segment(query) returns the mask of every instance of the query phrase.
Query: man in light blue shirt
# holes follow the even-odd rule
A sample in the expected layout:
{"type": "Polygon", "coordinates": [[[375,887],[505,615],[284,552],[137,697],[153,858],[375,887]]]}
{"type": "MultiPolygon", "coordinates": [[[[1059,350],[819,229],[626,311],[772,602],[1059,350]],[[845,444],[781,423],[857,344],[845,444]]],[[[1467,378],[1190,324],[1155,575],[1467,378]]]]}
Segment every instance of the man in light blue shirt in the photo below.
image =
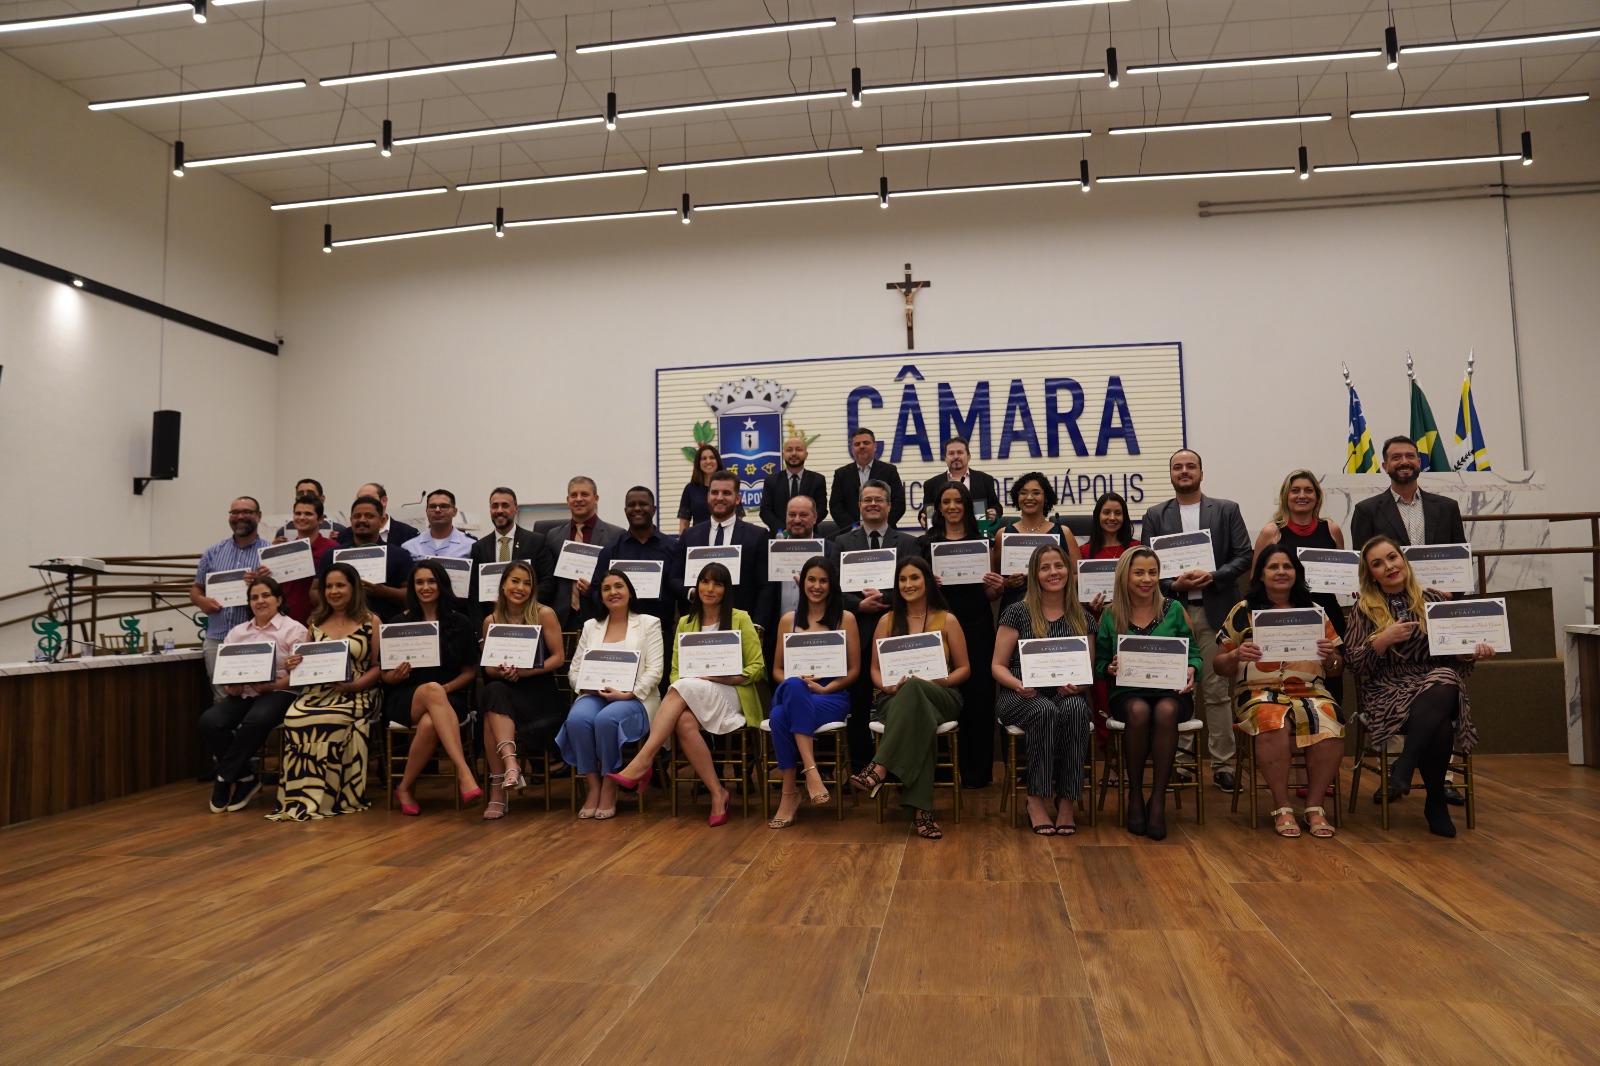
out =
{"type": "Polygon", "coordinates": [[[429,528],[403,544],[404,549],[417,561],[436,556],[464,559],[470,559],[472,546],[475,542],[473,538],[453,525],[457,512],[455,495],[448,490],[441,489],[430,492],[426,498],[426,517],[429,528]]]}
{"type": "MultiPolygon", "coordinates": [[[[242,496],[231,501],[229,513],[231,536],[211,546],[202,554],[189,595],[190,602],[206,614],[207,624],[202,643],[208,678],[213,671],[217,649],[234,626],[253,618],[248,606],[224,607],[206,594],[207,575],[217,571],[247,570],[246,581],[252,580],[259,563],[259,550],[269,544],[259,535],[260,505],[254,497],[242,496]]],[[[213,686],[216,703],[226,697],[220,687],[213,686]]]]}

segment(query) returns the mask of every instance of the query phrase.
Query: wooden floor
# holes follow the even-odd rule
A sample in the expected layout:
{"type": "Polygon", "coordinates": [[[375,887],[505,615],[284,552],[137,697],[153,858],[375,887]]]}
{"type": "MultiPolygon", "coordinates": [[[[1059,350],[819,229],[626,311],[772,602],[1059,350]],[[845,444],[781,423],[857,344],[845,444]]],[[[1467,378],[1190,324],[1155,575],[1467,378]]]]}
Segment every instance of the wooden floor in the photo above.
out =
{"type": "Polygon", "coordinates": [[[1600,774],[1551,755],[1481,757],[1478,828],[1448,842],[1427,835],[1416,797],[1399,804],[1395,829],[1385,834],[1366,795],[1336,841],[1281,840],[1214,801],[1206,827],[1179,817],[1158,845],[1106,824],[1063,841],[1032,837],[997,814],[998,789],[969,794],[968,819],[936,844],[912,838],[901,815],[879,826],[865,804],[840,821],[807,809],[793,829],[770,832],[756,815],[708,830],[702,807],[673,821],[657,799],[643,820],[626,805],[614,822],[584,822],[522,802],[496,826],[424,792],[425,817],[410,820],[382,809],[307,826],[266,823],[261,803],[239,815],[209,815],[204,785],[175,786],[0,832],[0,1062],[233,1066],[299,1063],[1066,1063],[1555,1063],[1600,1061],[1600,774]]]}

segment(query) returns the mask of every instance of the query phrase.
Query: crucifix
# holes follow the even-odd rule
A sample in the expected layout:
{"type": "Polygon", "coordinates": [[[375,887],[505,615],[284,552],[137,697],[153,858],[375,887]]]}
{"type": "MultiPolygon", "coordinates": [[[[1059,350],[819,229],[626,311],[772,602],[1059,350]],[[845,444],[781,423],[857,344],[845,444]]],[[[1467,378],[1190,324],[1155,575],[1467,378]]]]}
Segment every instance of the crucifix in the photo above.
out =
{"type": "Polygon", "coordinates": [[[914,301],[918,291],[931,287],[931,281],[919,281],[912,278],[911,264],[907,262],[903,281],[886,283],[886,289],[901,291],[904,298],[904,306],[907,346],[908,350],[914,350],[914,301]]]}

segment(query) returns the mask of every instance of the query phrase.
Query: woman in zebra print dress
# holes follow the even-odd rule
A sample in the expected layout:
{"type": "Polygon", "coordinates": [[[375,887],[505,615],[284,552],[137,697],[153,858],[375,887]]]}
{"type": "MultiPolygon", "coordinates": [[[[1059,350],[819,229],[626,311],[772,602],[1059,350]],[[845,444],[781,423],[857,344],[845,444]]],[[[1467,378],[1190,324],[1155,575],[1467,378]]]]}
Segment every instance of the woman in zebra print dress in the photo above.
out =
{"type": "MultiPolygon", "coordinates": [[[[311,618],[309,641],[349,639],[351,666],[349,681],[305,686],[284,718],[284,750],[277,808],[268,818],[278,821],[304,821],[364,810],[371,711],[379,678],[378,619],[367,609],[360,577],[350,564],[334,563],[323,579],[321,605],[311,618]]],[[[291,671],[299,664],[299,656],[291,655],[285,660],[291,671]]]]}

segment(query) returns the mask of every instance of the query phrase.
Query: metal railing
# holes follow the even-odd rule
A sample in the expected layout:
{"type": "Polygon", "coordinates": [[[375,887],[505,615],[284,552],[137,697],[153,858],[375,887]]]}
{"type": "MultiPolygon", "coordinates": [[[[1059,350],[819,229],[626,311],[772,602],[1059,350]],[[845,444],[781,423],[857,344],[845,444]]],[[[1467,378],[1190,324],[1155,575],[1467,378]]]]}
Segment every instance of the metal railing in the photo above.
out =
{"type": "Polygon", "coordinates": [[[1557,512],[1462,515],[1463,522],[1510,521],[1544,521],[1552,523],[1585,521],[1589,523],[1591,544],[1560,547],[1499,548],[1473,549],[1477,573],[1477,590],[1480,595],[1487,591],[1487,568],[1489,559],[1498,557],[1585,554],[1590,556],[1594,618],[1600,619],[1600,512],[1557,512]]]}
{"type": "MultiPolygon", "coordinates": [[[[187,599],[200,554],[170,555],[109,556],[103,560],[108,568],[104,573],[79,575],[73,583],[72,630],[67,636],[77,649],[89,644],[102,651],[117,652],[130,651],[120,626],[102,633],[102,622],[176,612],[190,619],[197,610],[187,599]]],[[[0,620],[0,630],[31,622],[42,615],[64,622],[66,618],[68,580],[65,576],[41,571],[42,585],[0,595],[0,603],[17,605],[29,597],[43,597],[43,604],[17,616],[0,620]]],[[[174,642],[180,646],[199,646],[199,632],[180,623],[173,626],[174,642]]],[[[144,633],[139,651],[149,649],[151,633],[144,633]]]]}

